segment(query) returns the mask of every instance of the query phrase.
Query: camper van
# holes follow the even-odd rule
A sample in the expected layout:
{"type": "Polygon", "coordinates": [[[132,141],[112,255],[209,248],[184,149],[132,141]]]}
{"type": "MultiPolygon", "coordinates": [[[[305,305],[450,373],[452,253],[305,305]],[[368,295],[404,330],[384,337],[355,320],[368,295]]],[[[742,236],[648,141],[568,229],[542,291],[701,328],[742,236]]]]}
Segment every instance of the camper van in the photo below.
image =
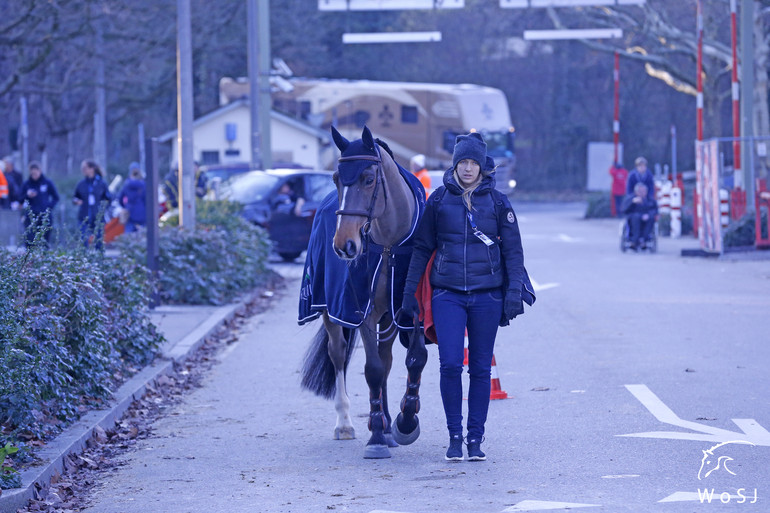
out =
{"type": "MultiPolygon", "coordinates": [[[[501,90],[474,84],[446,84],[350,80],[293,78],[288,81],[291,85],[272,92],[273,109],[305,121],[311,125],[327,130],[332,124],[348,139],[360,138],[362,126],[366,125],[393,150],[397,161],[407,168],[410,157],[424,153],[428,169],[443,170],[451,166],[453,146],[457,135],[477,131],[483,135],[488,146],[488,154],[494,158],[498,166],[497,177],[498,188],[505,190],[511,186],[515,161],[514,148],[514,131],[506,98],[501,90]]],[[[220,85],[220,97],[222,104],[248,95],[248,82],[223,79],[220,85]]],[[[334,162],[330,161],[326,165],[334,168],[334,162]]]]}

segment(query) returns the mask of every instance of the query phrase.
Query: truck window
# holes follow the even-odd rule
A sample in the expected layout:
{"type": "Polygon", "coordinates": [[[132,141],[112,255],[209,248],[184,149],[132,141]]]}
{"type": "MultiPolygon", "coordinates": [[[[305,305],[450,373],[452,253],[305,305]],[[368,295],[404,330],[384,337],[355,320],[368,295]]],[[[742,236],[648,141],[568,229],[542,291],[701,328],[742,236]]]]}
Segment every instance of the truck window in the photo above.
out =
{"type": "Polygon", "coordinates": [[[404,124],[416,124],[418,121],[418,111],[417,106],[402,105],[401,110],[401,122],[404,124]]]}
{"type": "Polygon", "coordinates": [[[460,133],[450,130],[446,130],[443,134],[443,146],[442,146],[444,150],[451,154],[453,153],[456,137],[460,133]]]}

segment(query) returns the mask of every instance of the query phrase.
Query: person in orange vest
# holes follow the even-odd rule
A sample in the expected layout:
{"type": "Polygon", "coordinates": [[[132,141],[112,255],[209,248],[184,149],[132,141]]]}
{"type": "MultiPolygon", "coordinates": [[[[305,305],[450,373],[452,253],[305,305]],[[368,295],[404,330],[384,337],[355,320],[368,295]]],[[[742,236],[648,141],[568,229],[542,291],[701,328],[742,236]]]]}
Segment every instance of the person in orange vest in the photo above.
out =
{"type": "Polygon", "coordinates": [[[418,179],[422,184],[425,190],[426,198],[428,197],[431,186],[431,179],[425,165],[426,159],[425,155],[421,154],[417,154],[410,159],[410,170],[418,179]]]}
{"type": "Polygon", "coordinates": [[[626,183],[628,176],[628,171],[624,168],[620,162],[616,162],[609,168],[609,173],[612,178],[611,194],[613,198],[613,202],[611,204],[611,212],[613,216],[622,217],[621,204],[626,194],[626,183]]]}
{"type": "Polygon", "coordinates": [[[0,208],[8,208],[9,198],[9,186],[4,174],[4,163],[0,160],[0,208]]]}

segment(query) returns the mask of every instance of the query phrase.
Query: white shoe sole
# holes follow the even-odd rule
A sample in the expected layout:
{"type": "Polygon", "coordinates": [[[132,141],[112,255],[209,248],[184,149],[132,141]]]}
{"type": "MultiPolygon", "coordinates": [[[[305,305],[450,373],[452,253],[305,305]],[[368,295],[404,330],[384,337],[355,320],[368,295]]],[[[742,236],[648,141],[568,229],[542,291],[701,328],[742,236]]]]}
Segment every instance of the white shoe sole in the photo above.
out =
{"type": "Polygon", "coordinates": [[[462,456],[458,457],[449,457],[445,456],[445,460],[448,461],[452,461],[456,462],[463,461],[464,459],[462,456]]]}
{"type": "Polygon", "coordinates": [[[469,461],[486,461],[486,456],[482,457],[476,456],[470,457],[469,455],[468,460],[469,461]]]}

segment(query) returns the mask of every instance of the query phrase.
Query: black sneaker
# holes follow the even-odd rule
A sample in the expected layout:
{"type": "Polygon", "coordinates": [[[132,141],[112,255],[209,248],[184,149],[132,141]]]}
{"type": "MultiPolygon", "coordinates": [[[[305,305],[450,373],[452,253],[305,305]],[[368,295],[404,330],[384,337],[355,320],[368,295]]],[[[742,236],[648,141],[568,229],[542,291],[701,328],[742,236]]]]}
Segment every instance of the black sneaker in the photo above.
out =
{"type": "Polygon", "coordinates": [[[468,457],[468,461],[485,461],[486,457],[485,453],[481,451],[480,446],[483,440],[473,439],[468,439],[467,445],[468,457]]]}
{"type": "Polygon", "coordinates": [[[445,460],[450,461],[463,461],[462,445],[463,439],[462,434],[457,434],[455,435],[450,435],[449,449],[448,447],[445,457],[445,460]]]}

